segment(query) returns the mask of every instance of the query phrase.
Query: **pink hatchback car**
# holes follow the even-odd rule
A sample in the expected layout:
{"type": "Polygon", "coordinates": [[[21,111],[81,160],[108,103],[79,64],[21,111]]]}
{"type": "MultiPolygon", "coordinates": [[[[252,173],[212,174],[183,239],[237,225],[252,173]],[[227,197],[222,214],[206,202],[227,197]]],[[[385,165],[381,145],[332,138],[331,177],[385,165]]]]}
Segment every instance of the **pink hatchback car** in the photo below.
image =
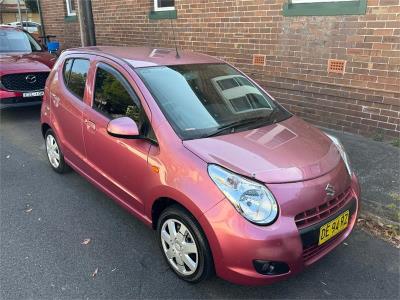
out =
{"type": "Polygon", "coordinates": [[[213,57],[182,51],[179,56],[171,49],[92,47],[64,51],[50,74],[46,85],[41,114],[41,122],[48,158],[53,169],[62,174],[70,166],[138,218],[157,231],[161,249],[167,262],[178,276],[186,281],[197,282],[210,276],[214,271],[222,278],[240,284],[268,284],[291,276],[318,260],[346,239],[354,226],[359,206],[359,186],[342,145],[335,137],[327,135],[288,112],[252,80],[233,67],[213,57]]]}

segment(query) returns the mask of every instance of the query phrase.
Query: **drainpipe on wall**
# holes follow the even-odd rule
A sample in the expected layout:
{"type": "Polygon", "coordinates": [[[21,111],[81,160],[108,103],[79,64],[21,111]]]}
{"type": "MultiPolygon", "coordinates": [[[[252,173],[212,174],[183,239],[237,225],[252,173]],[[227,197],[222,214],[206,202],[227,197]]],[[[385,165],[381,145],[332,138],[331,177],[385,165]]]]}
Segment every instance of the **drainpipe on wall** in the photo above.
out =
{"type": "Polygon", "coordinates": [[[0,24],[3,24],[3,1],[5,0],[0,0],[0,24]]]}
{"type": "Polygon", "coordinates": [[[40,0],[36,0],[39,13],[40,21],[41,25],[40,27],[41,33],[42,38],[43,36],[43,43],[46,43],[46,39],[44,23],[42,11],[41,6],[40,0]]]}
{"type": "Polygon", "coordinates": [[[20,26],[21,28],[23,27],[22,20],[21,11],[20,4],[20,0],[17,0],[18,16],[19,20],[18,21],[20,22],[20,26]]]}
{"type": "Polygon", "coordinates": [[[0,24],[3,24],[3,1],[5,0],[0,0],[0,24]]]}
{"type": "Polygon", "coordinates": [[[78,0],[78,15],[80,27],[81,39],[82,46],[96,46],[95,30],[93,18],[91,0],[78,0]]]}

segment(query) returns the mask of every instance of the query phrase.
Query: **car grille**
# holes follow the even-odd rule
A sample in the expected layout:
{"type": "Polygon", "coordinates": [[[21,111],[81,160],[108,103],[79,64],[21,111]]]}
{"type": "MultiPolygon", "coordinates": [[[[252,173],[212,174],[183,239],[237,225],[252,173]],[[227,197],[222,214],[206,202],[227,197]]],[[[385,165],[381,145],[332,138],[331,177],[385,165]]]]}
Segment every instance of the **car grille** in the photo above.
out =
{"type": "Polygon", "coordinates": [[[343,231],[325,243],[321,245],[312,245],[304,249],[303,250],[303,260],[306,262],[319,254],[327,248],[332,244],[341,236],[342,236],[345,231],[343,231]]]}
{"type": "Polygon", "coordinates": [[[346,203],[352,199],[350,186],[346,191],[340,194],[333,199],[329,200],[323,204],[314,208],[305,211],[300,213],[295,216],[295,222],[299,230],[325,219],[336,212],[343,207],[346,203]]]}
{"type": "Polygon", "coordinates": [[[44,89],[46,80],[50,72],[37,72],[35,73],[28,73],[12,74],[8,74],[1,76],[1,83],[5,89],[13,91],[22,91],[20,92],[42,90],[44,89]]]}

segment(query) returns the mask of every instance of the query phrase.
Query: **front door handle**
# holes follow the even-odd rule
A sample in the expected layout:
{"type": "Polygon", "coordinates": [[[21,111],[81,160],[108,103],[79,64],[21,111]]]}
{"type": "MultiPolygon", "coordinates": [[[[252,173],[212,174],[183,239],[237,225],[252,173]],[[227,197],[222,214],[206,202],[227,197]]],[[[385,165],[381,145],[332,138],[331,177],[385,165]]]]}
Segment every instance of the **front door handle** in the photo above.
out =
{"type": "Polygon", "coordinates": [[[94,131],[96,130],[96,126],[95,123],[87,119],[85,119],[84,122],[88,130],[90,129],[94,131]]]}

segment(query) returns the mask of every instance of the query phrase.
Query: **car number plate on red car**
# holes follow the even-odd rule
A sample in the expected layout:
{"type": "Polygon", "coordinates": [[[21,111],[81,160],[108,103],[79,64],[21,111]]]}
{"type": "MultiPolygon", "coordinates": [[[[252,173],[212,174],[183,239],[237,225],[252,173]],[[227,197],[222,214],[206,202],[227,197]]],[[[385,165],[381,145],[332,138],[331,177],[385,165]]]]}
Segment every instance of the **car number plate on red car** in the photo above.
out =
{"type": "Polygon", "coordinates": [[[39,91],[37,92],[29,92],[23,93],[23,97],[32,97],[43,96],[44,94],[44,92],[43,91],[39,91]]]}
{"type": "Polygon", "coordinates": [[[320,228],[319,240],[318,245],[320,245],[324,243],[338,234],[342,231],[348,226],[349,216],[349,210],[347,210],[334,219],[322,226],[320,228]]]}

